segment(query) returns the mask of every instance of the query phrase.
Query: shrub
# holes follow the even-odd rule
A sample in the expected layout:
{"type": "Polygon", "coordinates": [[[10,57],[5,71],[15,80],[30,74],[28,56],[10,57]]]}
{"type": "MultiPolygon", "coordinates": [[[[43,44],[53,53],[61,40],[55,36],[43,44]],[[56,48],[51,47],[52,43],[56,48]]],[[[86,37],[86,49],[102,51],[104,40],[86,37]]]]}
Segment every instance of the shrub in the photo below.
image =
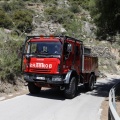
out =
{"type": "Polygon", "coordinates": [[[15,23],[15,25],[19,30],[23,32],[23,31],[27,32],[31,32],[28,30],[32,30],[32,26],[33,28],[32,23],[32,19],[33,15],[32,17],[32,11],[24,10],[16,10],[13,15],[13,19],[15,23]]]}
{"type": "Polygon", "coordinates": [[[16,76],[17,76],[21,74],[20,71],[20,58],[18,56],[18,51],[21,45],[22,45],[22,41],[21,40],[19,41],[15,41],[14,39],[10,38],[9,41],[3,42],[0,43],[1,48],[0,57],[1,55],[0,60],[0,71],[1,69],[0,74],[0,79],[6,81],[4,80],[8,80],[15,81],[16,79],[15,80],[16,76]]]}
{"type": "Polygon", "coordinates": [[[89,9],[89,4],[90,0],[68,0],[71,4],[72,6],[74,4],[79,5],[84,9],[89,9]]]}
{"type": "Polygon", "coordinates": [[[9,3],[5,2],[2,4],[2,6],[3,10],[7,12],[10,11],[11,11],[12,8],[11,7],[9,3]]]}
{"type": "Polygon", "coordinates": [[[70,7],[70,11],[74,13],[79,13],[80,11],[80,9],[78,5],[75,4],[70,7]]]}
{"type": "Polygon", "coordinates": [[[59,9],[55,7],[49,7],[51,8],[47,8],[45,11],[45,15],[47,19],[47,21],[52,20],[53,22],[57,22],[62,24],[69,20],[70,20],[74,18],[74,14],[68,10],[67,9],[63,9],[59,8],[59,9]]]}
{"type": "Polygon", "coordinates": [[[80,38],[79,39],[81,38],[82,26],[81,22],[79,20],[75,19],[74,19],[70,21],[67,21],[67,22],[63,24],[63,27],[66,29],[67,33],[65,33],[69,36],[72,36],[76,38],[80,38]]]}
{"type": "Polygon", "coordinates": [[[25,6],[24,2],[22,1],[24,0],[20,0],[18,1],[14,0],[11,2],[3,2],[1,5],[3,10],[7,12],[9,11],[13,11],[19,9],[23,9],[25,6]]]}
{"type": "Polygon", "coordinates": [[[12,21],[8,15],[2,10],[0,10],[0,27],[9,28],[10,29],[13,25],[12,21]]]}

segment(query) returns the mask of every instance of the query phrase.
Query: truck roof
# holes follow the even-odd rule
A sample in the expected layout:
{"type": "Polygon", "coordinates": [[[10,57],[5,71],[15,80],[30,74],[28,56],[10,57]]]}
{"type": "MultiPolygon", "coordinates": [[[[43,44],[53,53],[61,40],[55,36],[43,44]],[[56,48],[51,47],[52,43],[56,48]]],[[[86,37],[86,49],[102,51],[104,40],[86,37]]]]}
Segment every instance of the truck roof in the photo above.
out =
{"type": "Polygon", "coordinates": [[[69,39],[73,41],[77,41],[81,43],[83,43],[83,42],[74,38],[67,36],[27,36],[26,38],[26,42],[29,40],[34,42],[41,41],[52,41],[50,40],[55,41],[59,41],[61,39],[65,41],[65,40],[69,40],[69,39]]]}

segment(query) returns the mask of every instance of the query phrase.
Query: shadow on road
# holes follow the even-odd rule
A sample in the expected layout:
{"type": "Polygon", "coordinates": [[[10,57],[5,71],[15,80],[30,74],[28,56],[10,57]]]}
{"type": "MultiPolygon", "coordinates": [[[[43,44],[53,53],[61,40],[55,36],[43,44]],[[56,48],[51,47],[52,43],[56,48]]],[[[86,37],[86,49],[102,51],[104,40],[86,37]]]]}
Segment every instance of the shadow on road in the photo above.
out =
{"type": "MultiPolygon", "coordinates": [[[[92,95],[100,97],[107,97],[109,96],[109,92],[112,87],[117,83],[120,81],[120,79],[116,79],[112,78],[111,80],[108,80],[108,82],[104,82],[104,78],[103,80],[98,80],[95,86],[94,90],[89,92],[88,90],[87,92],[83,85],[79,86],[78,88],[77,95],[75,96],[79,96],[82,94],[80,93],[92,95]]],[[[40,97],[50,99],[63,100],[67,99],[64,97],[64,95],[63,91],[61,91],[58,89],[42,89],[40,93],[41,94],[37,94],[33,95],[29,93],[30,94],[26,94],[29,96],[40,97]]]]}
{"type": "MultiPolygon", "coordinates": [[[[40,94],[35,94],[35,95],[28,93],[30,94],[26,94],[29,96],[40,97],[50,99],[63,100],[65,100],[66,99],[64,95],[64,92],[59,90],[60,89],[43,89],[45,90],[41,90],[40,94]]],[[[83,93],[86,93],[87,92],[84,87],[83,85],[79,87],[78,86],[78,90],[76,96],[80,96],[82,92],[83,93]]]]}
{"type": "Polygon", "coordinates": [[[50,99],[63,100],[65,100],[65,97],[63,96],[63,92],[58,89],[43,89],[45,90],[40,90],[42,91],[38,94],[33,95],[29,93],[30,94],[26,94],[29,96],[40,97],[50,99]]]}
{"type": "Polygon", "coordinates": [[[108,80],[109,82],[104,83],[104,79],[103,82],[98,80],[97,85],[96,83],[95,88],[91,94],[92,95],[100,97],[108,97],[109,96],[109,92],[112,87],[117,83],[120,82],[120,79],[116,79],[112,78],[111,80],[108,80]]]}

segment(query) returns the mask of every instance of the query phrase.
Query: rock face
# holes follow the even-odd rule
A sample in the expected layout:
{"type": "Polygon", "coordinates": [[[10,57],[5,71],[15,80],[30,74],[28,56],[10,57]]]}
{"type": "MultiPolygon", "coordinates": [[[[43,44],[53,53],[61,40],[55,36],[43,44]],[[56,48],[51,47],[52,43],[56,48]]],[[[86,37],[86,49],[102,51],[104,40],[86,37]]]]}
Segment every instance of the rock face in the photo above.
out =
{"type": "Polygon", "coordinates": [[[55,23],[42,21],[41,24],[38,24],[36,21],[36,28],[30,33],[33,35],[49,35],[54,34],[59,31],[61,33],[66,31],[62,26],[62,25],[55,23]]]}
{"type": "MultiPolygon", "coordinates": [[[[31,35],[52,35],[56,33],[63,33],[67,31],[62,27],[62,25],[58,23],[53,23],[52,20],[48,21],[46,21],[46,16],[44,15],[44,11],[46,7],[47,6],[41,3],[37,4],[39,3],[34,4],[36,3],[32,4],[34,3],[29,3],[27,6],[28,9],[34,9],[35,13],[35,15],[33,17],[33,23],[32,23],[34,27],[34,28],[30,34],[31,35]]],[[[58,0],[57,2],[57,6],[61,8],[62,6],[63,8],[63,3],[66,7],[68,5],[67,2],[67,1],[62,0],[58,0]]]]}
{"type": "Polygon", "coordinates": [[[95,56],[104,58],[109,59],[114,59],[115,61],[116,57],[114,54],[115,53],[112,53],[111,49],[109,47],[99,46],[96,46],[92,47],[92,55],[95,56]]]}

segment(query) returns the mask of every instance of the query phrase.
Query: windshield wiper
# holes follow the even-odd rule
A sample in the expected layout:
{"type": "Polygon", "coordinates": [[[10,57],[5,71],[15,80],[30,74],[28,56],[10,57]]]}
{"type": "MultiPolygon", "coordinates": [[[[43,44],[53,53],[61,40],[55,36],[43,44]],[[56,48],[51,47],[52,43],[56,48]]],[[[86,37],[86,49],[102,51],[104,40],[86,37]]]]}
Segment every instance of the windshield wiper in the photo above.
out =
{"type": "Polygon", "coordinates": [[[60,57],[59,53],[58,55],[49,55],[49,57],[61,58],[60,57]]]}
{"type": "Polygon", "coordinates": [[[51,58],[60,58],[60,55],[37,55],[37,57],[41,57],[48,58],[46,57],[51,58]]]}
{"type": "Polygon", "coordinates": [[[45,55],[37,55],[35,56],[45,58],[49,56],[45,55]]]}
{"type": "Polygon", "coordinates": [[[46,57],[51,58],[55,58],[53,57],[58,58],[60,58],[60,55],[58,54],[40,54],[34,53],[36,54],[26,54],[26,57],[35,57],[48,58],[46,57]]]}

